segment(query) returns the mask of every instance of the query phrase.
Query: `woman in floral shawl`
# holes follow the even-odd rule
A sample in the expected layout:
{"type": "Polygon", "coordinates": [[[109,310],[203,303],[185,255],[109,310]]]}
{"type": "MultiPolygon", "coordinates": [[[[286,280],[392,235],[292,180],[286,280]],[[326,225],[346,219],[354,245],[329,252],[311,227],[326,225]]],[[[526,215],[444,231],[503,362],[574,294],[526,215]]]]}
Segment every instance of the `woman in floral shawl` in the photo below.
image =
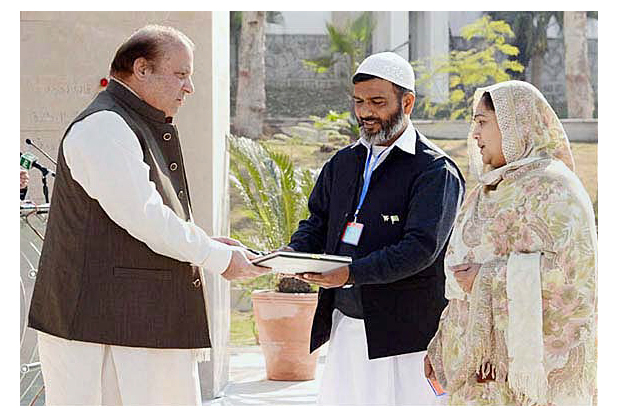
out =
{"type": "Polygon", "coordinates": [[[470,169],[479,179],[478,185],[467,197],[458,215],[445,258],[447,308],[443,311],[437,333],[429,345],[425,365],[426,376],[439,382],[447,392],[452,405],[575,405],[596,403],[596,272],[597,238],[591,201],[574,171],[573,159],[565,132],[553,110],[540,92],[530,84],[518,81],[507,81],[476,91],[473,104],[474,116],[468,143],[470,169]]]}

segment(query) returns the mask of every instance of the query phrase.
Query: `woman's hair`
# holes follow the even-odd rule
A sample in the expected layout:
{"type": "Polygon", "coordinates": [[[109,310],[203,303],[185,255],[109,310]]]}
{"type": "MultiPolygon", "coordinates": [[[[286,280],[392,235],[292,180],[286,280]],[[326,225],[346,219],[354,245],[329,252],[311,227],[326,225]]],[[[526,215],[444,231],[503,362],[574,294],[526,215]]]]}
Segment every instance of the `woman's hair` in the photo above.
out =
{"type": "Polygon", "coordinates": [[[482,96],[481,100],[484,104],[487,109],[493,111],[495,111],[494,102],[493,104],[492,98],[489,92],[485,92],[482,96]]]}
{"type": "Polygon", "coordinates": [[[133,73],[133,66],[135,60],[142,57],[146,59],[151,66],[154,67],[163,54],[167,46],[177,43],[181,43],[187,46],[193,51],[195,47],[193,43],[188,37],[178,30],[170,27],[155,25],[148,25],[138,30],[129,37],[118,49],[110,67],[110,75],[123,80],[133,73]]]}

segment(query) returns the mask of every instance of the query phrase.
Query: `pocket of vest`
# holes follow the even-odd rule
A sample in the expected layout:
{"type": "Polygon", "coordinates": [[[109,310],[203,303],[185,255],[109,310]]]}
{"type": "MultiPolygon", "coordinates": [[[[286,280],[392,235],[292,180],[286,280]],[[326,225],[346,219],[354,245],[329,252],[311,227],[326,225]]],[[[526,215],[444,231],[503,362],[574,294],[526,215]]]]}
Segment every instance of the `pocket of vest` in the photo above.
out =
{"type": "Polygon", "coordinates": [[[153,269],[134,268],[118,267],[114,267],[114,277],[125,278],[137,278],[141,279],[162,280],[171,280],[171,270],[153,269]]]}

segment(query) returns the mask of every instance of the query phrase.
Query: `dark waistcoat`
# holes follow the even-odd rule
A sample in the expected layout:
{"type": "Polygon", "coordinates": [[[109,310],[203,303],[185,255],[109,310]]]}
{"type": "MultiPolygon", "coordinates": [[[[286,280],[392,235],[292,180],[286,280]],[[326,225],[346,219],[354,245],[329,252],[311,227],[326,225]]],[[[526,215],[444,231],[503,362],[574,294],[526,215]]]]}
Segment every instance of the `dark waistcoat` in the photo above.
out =
{"type": "MultiPolygon", "coordinates": [[[[29,327],[67,339],[126,346],[157,348],[202,348],[210,346],[210,342],[199,268],[156,253],[111,220],[96,200],[89,197],[82,187],[71,176],[62,151],[64,137],[59,148],[55,184],[50,206],[48,222],[29,314],[29,327]]],[[[147,104],[122,85],[113,80],[70,125],[65,134],[73,124],[98,111],[112,111],[120,115],[136,135],[143,152],[143,160],[150,168],[149,176],[166,205],[184,220],[190,220],[190,202],[177,130],[164,113],[147,104]]]]}

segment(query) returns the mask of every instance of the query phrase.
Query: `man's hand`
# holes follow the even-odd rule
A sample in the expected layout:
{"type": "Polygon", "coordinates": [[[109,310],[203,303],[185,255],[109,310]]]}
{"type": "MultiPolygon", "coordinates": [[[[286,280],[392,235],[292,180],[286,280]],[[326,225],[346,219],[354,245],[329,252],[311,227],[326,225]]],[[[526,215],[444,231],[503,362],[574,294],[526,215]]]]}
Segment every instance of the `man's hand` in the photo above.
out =
{"type": "Polygon", "coordinates": [[[230,280],[249,278],[253,278],[267,273],[272,270],[269,268],[256,266],[250,262],[250,259],[256,258],[257,256],[246,251],[238,250],[232,252],[232,256],[228,267],[222,275],[225,279],[230,280]]]}
{"type": "Polygon", "coordinates": [[[246,248],[248,248],[240,242],[234,239],[227,237],[212,237],[212,239],[230,246],[236,246],[246,248]]]}
{"type": "Polygon", "coordinates": [[[322,273],[306,273],[296,276],[299,278],[307,282],[316,284],[324,288],[331,288],[340,287],[347,283],[349,276],[349,266],[344,266],[334,270],[322,273]]]}
{"type": "Polygon", "coordinates": [[[291,247],[287,245],[284,246],[279,248],[272,251],[271,250],[272,254],[274,252],[294,252],[295,250],[291,247]]]}
{"type": "Polygon", "coordinates": [[[467,293],[471,292],[473,283],[478,272],[482,264],[470,263],[466,263],[454,266],[450,266],[450,269],[454,272],[454,276],[461,288],[467,293]]]}
{"type": "Polygon", "coordinates": [[[424,374],[426,378],[427,378],[431,381],[435,381],[437,380],[432,366],[428,355],[426,354],[425,358],[424,359],[424,374]]]}

